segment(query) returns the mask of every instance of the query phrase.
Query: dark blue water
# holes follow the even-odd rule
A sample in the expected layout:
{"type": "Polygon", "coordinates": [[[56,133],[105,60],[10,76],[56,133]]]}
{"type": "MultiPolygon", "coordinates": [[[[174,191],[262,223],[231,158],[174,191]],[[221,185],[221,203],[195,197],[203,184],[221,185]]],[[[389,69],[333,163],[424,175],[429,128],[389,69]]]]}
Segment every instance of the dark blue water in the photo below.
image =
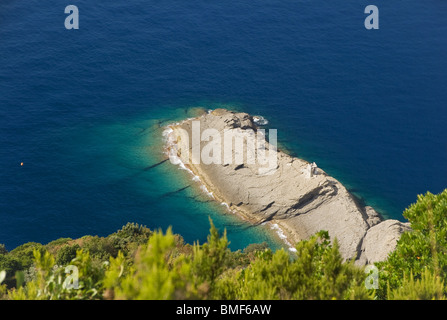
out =
{"type": "Polygon", "coordinates": [[[154,229],[171,227],[189,242],[207,240],[209,215],[220,229],[226,228],[234,250],[253,242],[267,241],[274,244],[276,239],[263,227],[253,228],[226,214],[220,205],[212,202],[194,188],[188,175],[167,162],[149,169],[162,159],[160,125],[189,116],[191,108],[225,106],[265,116],[278,131],[280,142],[297,156],[314,161],[327,172],[338,179],[367,204],[372,205],[386,216],[403,220],[402,211],[416,199],[416,195],[428,191],[436,193],[447,187],[447,24],[447,1],[375,1],[380,10],[380,30],[364,29],[364,9],[370,2],[349,0],[339,1],[266,0],[212,1],[71,1],[3,0],[0,5],[0,241],[9,249],[28,241],[47,242],[62,237],[78,237],[87,234],[106,236],[130,220],[154,229]],[[70,4],[78,5],[80,13],[80,30],[66,30],[64,8],[70,4]]]}

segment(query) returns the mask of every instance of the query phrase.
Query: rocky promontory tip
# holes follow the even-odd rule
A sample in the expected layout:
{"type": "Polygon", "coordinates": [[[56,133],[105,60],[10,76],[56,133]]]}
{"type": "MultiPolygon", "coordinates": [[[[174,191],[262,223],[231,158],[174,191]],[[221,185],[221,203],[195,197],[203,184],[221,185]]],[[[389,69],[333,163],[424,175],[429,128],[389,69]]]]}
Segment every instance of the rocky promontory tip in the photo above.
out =
{"type": "Polygon", "coordinates": [[[393,250],[402,232],[409,230],[408,224],[395,220],[384,220],[373,208],[362,206],[350,192],[338,181],[324,172],[313,163],[291,156],[277,149],[275,144],[276,134],[258,127],[252,116],[246,113],[235,112],[224,109],[217,109],[193,119],[189,119],[168,128],[169,152],[171,159],[176,158],[196,175],[216,200],[226,203],[230,209],[253,223],[269,222],[278,225],[287,236],[288,240],[292,243],[308,238],[320,230],[328,230],[331,239],[337,238],[343,258],[356,260],[357,264],[368,264],[385,259],[389,252],[393,250]]]}

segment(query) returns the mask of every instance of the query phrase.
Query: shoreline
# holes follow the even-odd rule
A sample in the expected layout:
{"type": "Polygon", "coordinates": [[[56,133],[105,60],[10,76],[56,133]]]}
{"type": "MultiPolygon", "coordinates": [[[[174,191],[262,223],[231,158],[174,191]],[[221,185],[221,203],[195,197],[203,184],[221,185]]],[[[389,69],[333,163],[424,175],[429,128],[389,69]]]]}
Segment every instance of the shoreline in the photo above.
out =
{"type": "MultiPolygon", "coordinates": [[[[408,229],[408,225],[396,220],[384,220],[373,208],[365,206],[338,181],[316,166],[311,169],[313,173],[306,173],[311,164],[307,161],[289,155],[279,150],[275,155],[278,162],[270,178],[258,173],[259,166],[244,163],[241,165],[203,164],[199,161],[193,161],[195,156],[188,151],[193,149],[189,138],[192,134],[192,121],[199,121],[202,129],[216,128],[217,132],[224,132],[229,128],[236,128],[241,132],[251,129],[258,130],[252,116],[245,113],[229,111],[225,109],[217,109],[166,126],[163,135],[165,139],[165,153],[173,163],[192,174],[193,180],[199,182],[203,191],[219,203],[226,206],[228,210],[239,218],[254,225],[265,224],[293,251],[295,243],[308,238],[320,230],[329,231],[331,239],[337,238],[343,259],[353,259],[361,265],[381,260],[393,249],[402,232],[408,229]],[[383,236],[381,240],[369,239],[379,234],[383,236]]],[[[270,142],[265,142],[268,151],[271,147],[270,142]]],[[[199,141],[198,146],[202,149],[203,141],[199,141]]]]}
{"type": "Polygon", "coordinates": [[[174,136],[181,137],[183,132],[177,130],[184,122],[198,119],[200,116],[192,118],[189,118],[179,122],[168,124],[163,131],[163,136],[165,137],[164,152],[172,164],[176,165],[190,174],[193,181],[199,184],[200,191],[204,193],[218,203],[226,207],[227,211],[243,221],[256,225],[267,225],[283,244],[288,247],[289,251],[295,252],[296,250],[293,244],[301,240],[295,235],[294,237],[290,229],[285,227],[281,221],[258,221],[254,219],[251,216],[249,212],[228,203],[224,197],[219,193],[219,189],[211,183],[209,178],[203,170],[200,170],[200,166],[189,164],[185,164],[179,156],[173,153],[174,144],[178,144],[178,139],[175,143],[170,139],[174,136]]]}

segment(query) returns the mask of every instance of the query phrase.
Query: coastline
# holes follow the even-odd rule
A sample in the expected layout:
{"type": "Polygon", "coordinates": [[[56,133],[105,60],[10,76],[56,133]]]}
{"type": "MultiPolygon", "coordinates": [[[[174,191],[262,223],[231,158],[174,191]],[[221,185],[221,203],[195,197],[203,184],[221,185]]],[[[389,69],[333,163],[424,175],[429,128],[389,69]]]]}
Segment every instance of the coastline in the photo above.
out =
{"type": "Polygon", "coordinates": [[[383,218],[370,207],[361,207],[357,199],[344,188],[339,181],[329,176],[321,168],[315,168],[316,174],[311,178],[305,176],[306,167],[310,165],[307,161],[293,157],[278,151],[279,167],[280,173],[271,178],[277,182],[273,187],[268,184],[272,182],[253,173],[253,166],[242,166],[212,165],[204,165],[189,152],[192,148],[190,142],[192,121],[200,121],[204,128],[215,127],[221,132],[231,127],[245,130],[258,128],[250,115],[221,109],[216,110],[166,126],[163,135],[166,139],[165,152],[173,164],[179,165],[193,176],[193,180],[199,182],[202,189],[216,201],[226,206],[229,211],[243,220],[253,224],[268,224],[291,250],[295,250],[292,244],[307,238],[320,230],[328,230],[332,238],[337,238],[344,259],[355,259],[360,265],[381,260],[392,249],[403,231],[407,230],[409,226],[392,219],[392,228],[386,228],[390,223],[383,224],[383,218]],[[385,234],[384,239],[391,243],[377,243],[368,244],[368,233],[371,229],[373,234],[385,234]],[[244,194],[248,189],[261,191],[260,194],[253,193],[244,194]],[[366,246],[379,246],[378,250],[369,248],[366,246]]]}
{"type": "MultiPolygon", "coordinates": [[[[173,148],[182,141],[187,141],[184,136],[185,132],[179,129],[183,123],[198,119],[201,115],[192,118],[188,118],[182,121],[169,124],[164,129],[162,134],[165,139],[165,148],[164,152],[171,162],[173,164],[178,166],[192,176],[192,180],[198,184],[199,189],[215,201],[226,207],[226,210],[241,220],[255,225],[262,224],[267,224],[270,229],[274,232],[284,245],[286,245],[291,252],[295,252],[296,250],[293,244],[301,240],[296,233],[293,232],[291,228],[286,225],[281,221],[269,221],[265,222],[254,219],[250,213],[242,208],[229,204],[224,196],[220,192],[218,187],[214,186],[204,170],[200,170],[200,166],[191,164],[192,163],[186,164],[182,161],[181,157],[176,154],[178,148],[173,148]]],[[[185,148],[190,146],[183,145],[179,148],[185,148]]]]}

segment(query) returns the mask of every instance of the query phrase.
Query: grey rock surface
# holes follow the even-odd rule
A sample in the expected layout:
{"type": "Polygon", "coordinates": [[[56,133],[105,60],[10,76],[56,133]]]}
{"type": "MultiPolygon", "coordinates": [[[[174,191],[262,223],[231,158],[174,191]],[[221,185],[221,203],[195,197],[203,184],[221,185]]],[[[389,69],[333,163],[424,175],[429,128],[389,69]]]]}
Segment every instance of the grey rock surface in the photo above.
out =
{"type": "MultiPolygon", "coordinates": [[[[342,256],[346,259],[354,259],[360,264],[371,263],[385,259],[390,251],[394,249],[396,243],[402,232],[409,229],[408,225],[396,220],[384,220],[373,208],[360,205],[356,198],[338,181],[324,172],[321,168],[313,168],[312,174],[309,173],[310,164],[304,160],[293,157],[281,151],[276,152],[274,166],[250,161],[257,156],[247,150],[243,163],[226,163],[222,152],[219,163],[205,164],[193,150],[193,145],[205,151],[211,140],[219,139],[223,150],[225,144],[224,133],[229,130],[236,132],[236,136],[247,137],[247,133],[257,133],[262,131],[253,123],[253,117],[248,114],[234,112],[223,109],[217,109],[194,119],[189,119],[171,127],[170,139],[173,143],[170,147],[170,153],[178,156],[195,175],[199,176],[203,184],[211,191],[217,200],[228,204],[229,208],[253,223],[271,222],[279,224],[291,243],[308,238],[320,230],[328,230],[331,239],[337,238],[342,256]],[[196,128],[200,125],[200,134],[209,129],[222,134],[205,141],[193,140],[193,121],[196,128]]],[[[266,141],[265,146],[267,152],[276,149],[266,141]]],[[[243,143],[246,151],[248,142],[243,143]]]]}

